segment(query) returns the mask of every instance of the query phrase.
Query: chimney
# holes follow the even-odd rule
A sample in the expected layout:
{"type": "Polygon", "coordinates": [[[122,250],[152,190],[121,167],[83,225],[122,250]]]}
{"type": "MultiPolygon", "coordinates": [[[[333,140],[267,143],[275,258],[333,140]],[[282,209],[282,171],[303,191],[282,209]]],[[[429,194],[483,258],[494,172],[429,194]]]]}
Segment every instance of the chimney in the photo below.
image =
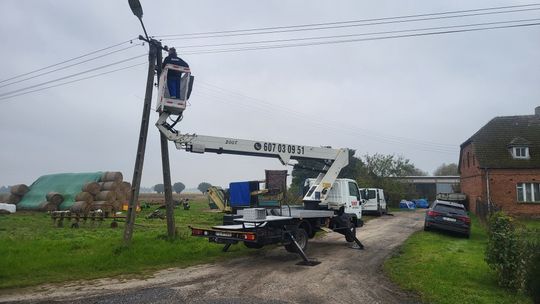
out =
{"type": "Polygon", "coordinates": [[[536,116],[540,116],[540,106],[537,106],[535,109],[535,114],[536,116]]]}

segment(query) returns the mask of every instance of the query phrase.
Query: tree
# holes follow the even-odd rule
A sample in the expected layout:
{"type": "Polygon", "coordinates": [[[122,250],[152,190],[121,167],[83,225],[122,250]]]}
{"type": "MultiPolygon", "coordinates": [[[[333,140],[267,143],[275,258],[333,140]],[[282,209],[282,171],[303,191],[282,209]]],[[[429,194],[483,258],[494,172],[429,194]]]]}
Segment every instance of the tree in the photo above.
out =
{"type": "Polygon", "coordinates": [[[175,182],[173,186],[173,190],[178,194],[179,194],[185,189],[185,185],[184,184],[180,182],[175,182]]]}
{"type": "Polygon", "coordinates": [[[368,172],[369,173],[379,178],[393,177],[415,175],[425,176],[427,173],[417,168],[411,163],[409,159],[404,158],[403,156],[387,155],[377,153],[371,156],[367,154],[365,156],[365,161],[368,172]]]}
{"type": "Polygon", "coordinates": [[[202,182],[198,185],[197,189],[203,193],[206,193],[208,189],[208,188],[212,186],[210,183],[204,182],[202,182]]]}
{"type": "Polygon", "coordinates": [[[164,193],[164,185],[162,184],[156,184],[156,186],[155,184],[153,188],[154,190],[154,191],[161,194],[162,193],[164,193]]]}
{"type": "Polygon", "coordinates": [[[437,168],[433,173],[434,176],[445,176],[458,175],[458,167],[456,163],[453,163],[447,164],[444,163],[438,167],[437,168]]]}

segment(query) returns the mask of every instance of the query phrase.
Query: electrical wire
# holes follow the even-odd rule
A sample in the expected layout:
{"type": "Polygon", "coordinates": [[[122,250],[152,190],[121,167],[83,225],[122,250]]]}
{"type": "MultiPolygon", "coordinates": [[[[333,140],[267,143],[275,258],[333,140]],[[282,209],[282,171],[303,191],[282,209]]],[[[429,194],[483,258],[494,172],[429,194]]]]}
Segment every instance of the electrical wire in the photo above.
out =
{"type": "Polygon", "coordinates": [[[66,85],[69,84],[101,76],[124,70],[129,69],[146,64],[147,64],[147,62],[143,62],[143,63],[136,64],[129,66],[97,74],[66,82],[33,90],[17,94],[0,98],[0,101],[9,99],[15,97],[41,91],[48,89],[66,85]]]}
{"type": "Polygon", "coordinates": [[[94,51],[85,54],[69,59],[63,61],[58,63],[54,64],[41,68],[28,72],[11,77],[0,81],[0,83],[1,83],[18,78],[28,75],[60,65],[69,62],[95,54],[124,44],[130,42],[137,38],[133,38],[123,42],[119,43],[94,51]]]}
{"type": "Polygon", "coordinates": [[[293,38],[287,39],[265,40],[259,41],[237,42],[229,43],[211,44],[199,45],[192,45],[182,46],[181,49],[193,48],[208,47],[225,46],[238,45],[261,44],[267,43],[288,42],[297,41],[316,40],[323,39],[342,38],[374,35],[391,34],[408,32],[412,32],[432,30],[438,30],[455,28],[470,27],[490,25],[503,24],[522,22],[540,21],[540,18],[535,18],[533,19],[527,19],[503,21],[487,22],[484,23],[468,24],[447,26],[433,27],[415,29],[395,30],[391,31],[373,32],[352,34],[340,35],[323,36],[311,37],[293,38]]]}
{"type": "Polygon", "coordinates": [[[48,81],[37,84],[32,86],[19,89],[4,93],[0,94],[0,97],[2,97],[13,94],[30,89],[40,86],[59,81],[67,79],[84,74],[98,70],[110,67],[110,66],[115,65],[140,58],[148,55],[144,54],[142,55],[136,56],[126,59],[122,60],[112,63],[104,65],[84,71],[69,75],[48,81]]]}
{"type": "Polygon", "coordinates": [[[49,71],[45,72],[15,81],[7,84],[0,85],[0,89],[1,88],[11,85],[16,84],[32,79],[42,76],[46,75],[62,70],[75,66],[88,62],[101,58],[108,56],[112,54],[127,50],[134,47],[142,45],[142,43],[138,43],[140,44],[135,44],[128,47],[113,51],[104,54],[88,59],[75,63],[62,67],[49,71]]]}
{"type": "Polygon", "coordinates": [[[540,8],[533,8],[514,10],[509,10],[497,12],[476,13],[472,14],[465,14],[454,16],[446,16],[414,19],[408,20],[398,20],[417,17],[438,16],[448,14],[456,14],[468,12],[509,8],[521,7],[540,6],[540,4],[530,4],[528,5],[478,9],[445,12],[424,14],[390,17],[366,19],[347,21],[309,24],[273,27],[239,30],[221,31],[201,33],[158,35],[153,37],[161,37],[163,41],[183,39],[191,39],[227,37],[236,36],[267,34],[290,32],[341,28],[399,23],[446,19],[487,15],[521,12],[528,11],[539,10],[540,8]],[[362,23],[358,24],[345,25],[343,24],[362,23]],[[304,27],[315,27],[309,28],[301,29],[304,27]],[[385,20],[395,20],[393,21],[383,21],[385,20]],[[180,37],[178,38],[170,38],[172,37],[180,37]],[[381,21],[379,22],[372,22],[374,21],[381,21]],[[221,35],[214,35],[216,34],[223,34],[221,35]]]}
{"type": "Polygon", "coordinates": [[[274,49],[282,48],[299,47],[321,45],[337,44],[368,41],[384,40],[402,38],[419,37],[424,36],[449,34],[469,32],[499,29],[523,27],[538,26],[540,23],[529,23],[527,24],[512,25],[502,26],[488,27],[472,29],[452,30],[435,32],[419,33],[414,34],[400,35],[377,37],[353,39],[342,40],[326,41],[306,43],[272,45],[255,47],[237,48],[221,49],[190,51],[181,52],[182,54],[187,55],[214,54],[221,53],[245,51],[274,49]]]}

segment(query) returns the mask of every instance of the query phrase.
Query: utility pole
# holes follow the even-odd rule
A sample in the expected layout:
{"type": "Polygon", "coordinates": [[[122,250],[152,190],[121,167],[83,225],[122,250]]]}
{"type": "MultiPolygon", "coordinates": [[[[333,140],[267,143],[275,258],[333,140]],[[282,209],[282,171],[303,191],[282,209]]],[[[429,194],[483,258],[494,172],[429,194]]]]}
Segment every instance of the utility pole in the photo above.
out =
{"type": "MultiPolygon", "coordinates": [[[[162,158],[162,166],[164,187],[165,201],[166,207],[167,229],[169,241],[170,240],[174,239],[176,235],[175,221],[174,216],[174,208],[172,196],[172,189],[170,171],[170,166],[168,144],[168,140],[164,134],[159,131],[160,135],[161,148],[162,158]]],[[[158,65],[157,69],[160,76],[161,72],[162,58],[161,50],[157,55],[157,61],[158,65]]]]}
{"type": "MultiPolygon", "coordinates": [[[[148,58],[149,62],[146,89],[142,116],[138,146],[134,171],[133,175],[131,193],[125,227],[123,240],[125,246],[129,246],[133,235],[134,224],[136,215],[136,206],[138,199],[143,168],[146,144],[148,132],[151,103],[154,81],[154,75],[157,70],[158,82],[161,71],[162,57],[161,51],[164,49],[159,41],[149,38],[142,19],[143,11],[139,0],[127,0],[134,15],[139,19],[146,37],[139,36],[139,39],[147,42],[149,46],[149,54],[148,58]]],[[[161,136],[162,161],[165,192],[165,198],[167,209],[167,217],[168,235],[170,239],[175,238],[174,209],[172,198],[172,192],[168,148],[168,142],[165,136],[160,132],[161,136]]]]}

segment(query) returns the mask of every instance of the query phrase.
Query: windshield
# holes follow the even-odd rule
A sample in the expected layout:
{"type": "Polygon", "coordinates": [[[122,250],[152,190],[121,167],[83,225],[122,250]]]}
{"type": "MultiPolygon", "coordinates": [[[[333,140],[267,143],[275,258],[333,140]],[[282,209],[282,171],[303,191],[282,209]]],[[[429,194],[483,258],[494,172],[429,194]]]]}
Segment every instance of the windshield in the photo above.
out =
{"type": "Polygon", "coordinates": [[[436,204],[434,208],[432,208],[436,211],[442,212],[445,213],[452,213],[462,215],[466,215],[466,212],[463,208],[459,207],[449,206],[451,205],[436,204]]]}

